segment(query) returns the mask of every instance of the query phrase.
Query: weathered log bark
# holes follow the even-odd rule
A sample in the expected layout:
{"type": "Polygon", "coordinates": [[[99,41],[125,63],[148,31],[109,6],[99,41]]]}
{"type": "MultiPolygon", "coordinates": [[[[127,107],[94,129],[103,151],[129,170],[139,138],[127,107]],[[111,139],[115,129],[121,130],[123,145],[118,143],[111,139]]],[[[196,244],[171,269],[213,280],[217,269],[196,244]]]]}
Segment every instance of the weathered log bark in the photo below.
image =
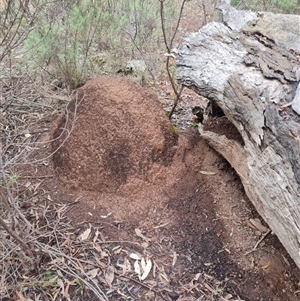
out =
{"type": "Polygon", "coordinates": [[[176,61],[178,82],[194,90],[220,107],[230,122],[234,125],[241,136],[242,140],[235,140],[206,129],[205,124],[199,131],[211,146],[224,156],[239,174],[247,194],[259,213],[278,237],[300,269],[300,116],[295,112],[300,91],[296,95],[300,73],[300,16],[292,15],[277,15],[265,12],[258,13],[239,11],[229,6],[228,1],[223,1],[221,8],[224,23],[209,23],[198,32],[190,34],[177,51],[176,61]],[[294,100],[293,109],[289,104],[294,100]]]}

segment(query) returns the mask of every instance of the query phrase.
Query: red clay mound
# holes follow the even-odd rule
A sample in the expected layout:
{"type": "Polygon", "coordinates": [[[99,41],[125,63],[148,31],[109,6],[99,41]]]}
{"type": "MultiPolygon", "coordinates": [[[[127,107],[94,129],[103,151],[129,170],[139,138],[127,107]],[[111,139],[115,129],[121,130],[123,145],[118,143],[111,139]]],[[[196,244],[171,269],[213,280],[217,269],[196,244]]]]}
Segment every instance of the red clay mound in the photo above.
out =
{"type": "Polygon", "coordinates": [[[53,149],[55,153],[53,158],[56,171],[61,182],[68,187],[105,192],[116,192],[122,185],[131,181],[148,181],[148,175],[152,169],[156,170],[161,166],[167,166],[171,163],[177,147],[177,137],[174,133],[171,125],[154,94],[129,81],[119,78],[103,77],[90,81],[80,89],[69,105],[65,114],[60,120],[54,134],[53,149]],[[71,133],[66,141],[66,139],[70,130],[71,133]]]}

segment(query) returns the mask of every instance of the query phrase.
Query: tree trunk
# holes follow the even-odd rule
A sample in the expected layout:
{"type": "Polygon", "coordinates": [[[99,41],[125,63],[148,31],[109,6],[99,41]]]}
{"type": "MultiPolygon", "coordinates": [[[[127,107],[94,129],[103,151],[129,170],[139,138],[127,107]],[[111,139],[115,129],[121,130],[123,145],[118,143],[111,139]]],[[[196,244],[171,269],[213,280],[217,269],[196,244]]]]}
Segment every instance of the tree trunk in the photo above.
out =
{"type": "Polygon", "coordinates": [[[300,115],[300,110],[296,114],[300,99],[300,28],[300,16],[275,14],[264,12],[253,12],[239,11],[229,6],[229,1],[221,1],[223,23],[212,22],[203,27],[199,32],[190,34],[185,43],[176,50],[176,62],[178,82],[194,90],[223,111],[227,119],[234,125],[233,129],[238,135],[223,135],[219,131],[212,132],[206,123],[199,128],[201,134],[213,148],[223,155],[238,173],[249,198],[259,213],[278,237],[300,269],[300,115]]]}

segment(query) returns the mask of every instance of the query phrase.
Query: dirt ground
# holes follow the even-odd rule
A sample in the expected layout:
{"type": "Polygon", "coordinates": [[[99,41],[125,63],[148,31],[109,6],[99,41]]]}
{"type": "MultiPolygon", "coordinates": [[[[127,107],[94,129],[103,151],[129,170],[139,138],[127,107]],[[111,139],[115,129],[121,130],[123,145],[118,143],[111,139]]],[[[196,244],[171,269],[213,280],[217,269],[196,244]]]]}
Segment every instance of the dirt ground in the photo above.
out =
{"type": "MultiPolygon", "coordinates": [[[[300,300],[300,273],[276,237],[270,232],[253,207],[245,194],[240,180],[234,171],[225,160],[206,144],[190,120],[192,106],[204,102],[190,91],[185,92],[173,118],[178,130],[178,147],[169,164],[155,168],[143,179],[121,183],[119,189],[113,192],[82,189],[82,185],[70,187],[58,177],[51,159],[34,170],[33,176],[40,180],[39,189],[44,190],[38,201],[43,202],[46,194],[48,200],[69,205],[68,217],[76,230],[72,235],[73,239],[89,240],[93,247],[87,256],[89,261],[95,260],[101,272],[93,277],[109,300],[170,300],[187,301],[198,300],[293,301],[300,300]],[[151,270],[142,280],[135,268],[137,262],[143,267],[143,261],[151,263],[151,270]],[[92,233],[83,239],[87,229],[92,233]]],[[[93,293],[88,289],[82,294],[70,289],[71,300],[98,300],[93,293]]],[[[219,124],[223,121],[216,121],[216,126],[225,132],[231,128],[219,124]]],[[[52,136],[49,132],[40,136],[40,141],[47,141],[52,136]]],[[[47,145],[43,151],[51,153],[51,145],[47,145]]],[[[147,118],[155,118],[149,114],[147,118]]],[[[119,87],[120,92],[125,87],[119,87]]],[[[210,123],[211,130],[214,123],[210,123]]]]}

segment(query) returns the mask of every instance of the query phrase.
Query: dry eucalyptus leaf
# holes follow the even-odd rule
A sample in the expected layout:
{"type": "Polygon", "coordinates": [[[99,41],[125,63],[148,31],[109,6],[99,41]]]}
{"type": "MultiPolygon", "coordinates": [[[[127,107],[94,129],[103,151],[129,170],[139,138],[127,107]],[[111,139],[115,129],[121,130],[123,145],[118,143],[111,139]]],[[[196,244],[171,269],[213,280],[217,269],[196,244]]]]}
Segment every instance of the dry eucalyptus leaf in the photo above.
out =
{"type": "Polygon", "coordinates": [[[26,188],[29,188],[31,186],[31,182],[28,181],[25,185],[26,188]]]}
{"type": "Polygon", "coordinates": [[[138,260],[137,259],[134,263],[134,270],[136,274],[137,274],[139,279],[141,278],[141,271],[140,264],[138,260]]]}
{"type": "Polygon", "coordinates": [[[87,239],[88,239],[89,236],[91,232],[91,228],[86,229],[80,236],[79,236],[81,241],[83,241],[87,239]]]}
{"type": "Polygon", "coordinates": [[[173,253],[173,257],[172,266],[174,267],[177,261],[177,254],[175,250],[173,253]]]}
{"type": "Polygon", "coordinates": [[[148,242],[149,241],[151,240],[149,239],[144,235],[142,233],[140,229],[136,228],[135,231],[136,235],[144,240],[148,242]]]}
{"type": "Polygon", "coordinates": [[[108,212],[110,213],[107,213],[107,215],[101,215],[101,218],[105,218],[103,219],[107,218],[112,215],[112,212],[108,212]]]}
{"type": "Polygon", "coordinates": [[[101,233],[103,232],[99,232],[100,238],[101,238],[101,242],[105,243],[106,240],[103,234],[101,233]]]}
{"type": "Polygon", "coordinates": [[[217,173],[216,172],[204,171],[200,171],[201,174],[206,175],[216,175],[217,173]]]}
{"type": "Polygon", "coordinates": [[[93,239],[94,244],[97,240],[99,235],[99,233],[98,228],[95,233],[95,235],[93,239]]]}
{"type": "Polygon", "coordinates": [[[122,266],[123,271],[122,274],[124,275],[128,273],[129,272],[131,272],[131,265],[128,259],[126,257],[124,260],[124,264],[122,266]]]}
{"type": "Polygon", "coordinates": [[[153,229],[161,228],[164,227],[170,223],[171,222],[166,222],[168,223],[161,224],[157,226],[153,227],[153,229]]]}
{"type": "Polygon", "coordinates": [[[145,242],[145,241],[141,243],[141,245],[145,250],[148,246],[149,248],[149,246],[148,242],[145,242]]]}
{"type": "Polygon", "coordinates": [[[141,255],[139,254],[134,253],[130,253],[129,256],[130,258],[136,260],[140,260],[141,259],[141,255]]]}
{"type": "Polygon", "coordinates": [[[268,262],[262,266],[262,269],[266,269],[270,266],[270,262],[268,262]]]}
{"type": "Polygon", "coordinates": [[[198,281],[201,275],[201,273],[197,273],[194,278],[195,281],[198,281]]]}
{"type": "Polygon", "coordinates": [[[101,251],[101,258],[104,258],[109,257],[108,253],[105,251],[101,251]]]}
{"type": "Polygon", "coordinates": [[[122,247],[121,246],[117,246],[115,247],[111,250],[115,253],[113,254],[117,254],[116,255],[121,253],[122,249],[122,247]]]}
{"type": "Polygon", "coordinates": [[[63,294],[63,298],[68,298],[69,296],[69,292],[68,294],[69,288],[72,284],[73,286],[76,281],[76,279],[71,280],[73,281],[67,281],[66,288],[64,290],[63,294]]]}
{"type": "Polygon", "coordinates": [[[165,282],[169,283],[170,281],[166,274],[165,273],[161,273],[160,272],[159,277],[161,280],[161,282],[165,282]]]}
{"type": "Polygon", "coordinates": [[[97,276],[99,269],[100,268],[96,268],[94,269],[93,269],[87,272],[86,274],[92,278],[95,278],[97,276]]]}
{"type": "Polygon", "coordinates": [[[145,270],[146,266],[146,262],[143,256],[141,259],[141,271],[143,272],[145,270]]]}
{"type": "Polygon", "coordinates": [[[109,266],[106,271],[105,278],[105,279],[107,283],[110,288],[112,287],[112,283],[114,279],[114,268],[113,266],[109,266]]]}
{"type": "Polygon", "coordinates": [[[147,278],[150,272],[152,267],[152,263],[151,259],[147,258],[146,260],[146,264],[143,270],[143,273],[141,277],[141,280],[143,280],[147,278]]]}
{"type": "Polygon", "coordinates": [[[95,243],[93,245],[94,249],[100,253],[102,252],[102,250],[100,246],[101,245],[99,245],[95,243]]]}
{"type": "Polygon", "coordinates": [[[156,269],[158,269],[157,265],[153,259],[153,267],[152,272],[154,280],[156,277],[156,269]]]}

